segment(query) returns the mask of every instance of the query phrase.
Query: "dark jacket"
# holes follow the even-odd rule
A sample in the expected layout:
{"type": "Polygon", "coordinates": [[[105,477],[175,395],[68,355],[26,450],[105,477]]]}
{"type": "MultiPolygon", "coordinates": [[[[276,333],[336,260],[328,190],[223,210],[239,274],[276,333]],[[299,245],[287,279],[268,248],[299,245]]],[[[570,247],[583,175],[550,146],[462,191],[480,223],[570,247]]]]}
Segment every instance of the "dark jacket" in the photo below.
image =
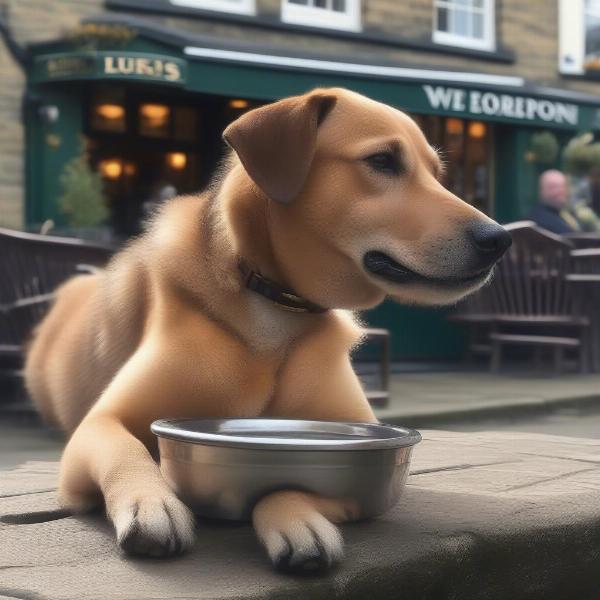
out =
{"type": "Polygon", "coordinates": [[[560,211],[545,204],[539,203],[533,207],[528,216],[528,218],[541,227],[549,231],[560,235],[574,232],[574,230],[560,215],[560,211]]]}

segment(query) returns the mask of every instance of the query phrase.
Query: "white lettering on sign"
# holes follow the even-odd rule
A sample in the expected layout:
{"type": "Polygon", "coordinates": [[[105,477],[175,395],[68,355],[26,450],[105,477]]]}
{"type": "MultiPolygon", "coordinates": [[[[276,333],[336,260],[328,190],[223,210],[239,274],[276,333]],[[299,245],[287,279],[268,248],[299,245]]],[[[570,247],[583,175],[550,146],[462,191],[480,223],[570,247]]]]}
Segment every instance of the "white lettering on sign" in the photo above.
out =
{"type": "Polygon", "coordinates": [[[110,75],[135,75],[166,79],[168,81],[179,81],[181,78],[181,70],[177,63],[160,59],[155,59],[136,57],[112,56],[106,56],[104,59],[104,73],[110,75]]]}
{"type": "Polygon", "coordinates": [[[465,112],[475,115],[483,115],[533,121],[537,119],[547,122],[577,126],[579,117],[577,105],[543,99],[490,92],[486,92],[441,86],[424,85],[423,89],[431,108],[459,112],[465,112]]]}

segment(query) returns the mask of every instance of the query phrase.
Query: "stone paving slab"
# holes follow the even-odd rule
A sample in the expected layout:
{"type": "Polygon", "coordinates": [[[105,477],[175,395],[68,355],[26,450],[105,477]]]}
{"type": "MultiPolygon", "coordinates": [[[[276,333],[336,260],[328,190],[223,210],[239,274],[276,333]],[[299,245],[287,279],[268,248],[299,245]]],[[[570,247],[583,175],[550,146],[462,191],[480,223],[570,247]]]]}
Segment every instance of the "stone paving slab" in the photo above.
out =
{"type": "Polygon", "coordinates": [[[362,599],[551,600],[555,599],[598,600],[600,587],[600,440],[516,433],[461,433],[425,431],[423,443],[416,448],[407,489],[398,507],[374,521],[343,526],[347,547],[346,561],[330,575],[308,578],[293,578],[272,572],[248,524],[199,523],[197,544],[189,555],[172,560],[126,558],[117,550],[110,526],[98,516],[72,517],[58,511],[55,493],[57,463],[31,462],[0,474],[0,596],[32,600],[243,599],[362,599]]]}

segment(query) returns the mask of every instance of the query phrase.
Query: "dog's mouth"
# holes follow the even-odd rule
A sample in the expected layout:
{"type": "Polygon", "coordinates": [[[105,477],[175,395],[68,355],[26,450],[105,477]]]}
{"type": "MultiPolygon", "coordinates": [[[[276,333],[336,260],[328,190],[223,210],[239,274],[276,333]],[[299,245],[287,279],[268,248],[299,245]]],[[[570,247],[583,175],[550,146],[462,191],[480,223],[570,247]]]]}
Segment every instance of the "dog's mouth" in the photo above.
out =
{"type": "Polygon", "coordinates": [[[410,284],[419,283],[430,284],[449,287],[461,287],[483,281],[489,274],[493,266],[464,277],[448,276],[450,277],[429,277],[416,272],[401,264],[385,253],[378,251],[368,251],[363,258],[363,265],[368,272],[381,278],[396,284],[410,284]]]}

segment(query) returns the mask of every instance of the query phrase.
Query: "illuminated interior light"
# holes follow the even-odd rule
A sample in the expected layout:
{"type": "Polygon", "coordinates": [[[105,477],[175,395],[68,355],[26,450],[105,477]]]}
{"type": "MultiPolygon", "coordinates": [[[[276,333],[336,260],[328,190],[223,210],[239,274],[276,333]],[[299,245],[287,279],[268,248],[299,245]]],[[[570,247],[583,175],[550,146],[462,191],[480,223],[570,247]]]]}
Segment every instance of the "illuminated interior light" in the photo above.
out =
{"type": "Polygon", "coordinates": [[[121,161],[117,159],[108,159],[100,162],[99,166],[101,174],[105,177],[109,179],[118,179],[121,175],[123,171],[123,166],[121,161]]]}
{"type": "Polygon", "coordinates": [[[140,114],[147,120],[149,125],[153,127],[161,127],[165,125],[168,120],[170,112],[170,108],[168,106],[157,104],[143,104],[140,108],[140,114]]]}
{"type": "Polygon", "coordinates": [[[124,174],[128,176],[132,176],[136,174],[137,170],[137,166],[133,163],[128,163],[130,162],[124,164],[123,170],[124,174]]]}
{"type": "Polygon", "coordinates": [[[124,107],[120,105],[116,104],[103,104],[96,106],[96,111],[99,116],[105,119],[110,120],[119,120],[123,118],[125,113],[124,107]]]}
{"type": "Polygon", "coordinates": [[[187,162],[187,154],[180,152],[174,152],[167,154],[167,159],[169,166],[175,169],[180,170],[185,169],[187,162]]]}
{"type": "Polygon", "coordinates": [[[450,118],[446,120],[446,132],[451,135],[461,135],[464,130],[464,123],[461,119],[450,118]]]}
{"type": "Polygon", "coordinates": [[[249,104],[248,100],[242,99],[231,99],[229,102],[229,107],[235,109],[239,110],[248,108],[249,104]]]}
{"type": "Polygon", "coordinates": [[[478,121],[474,121],[469,124],[468,133],[469,137],[477,139],[480,139],[485,137],[487,129],[485,124],[478,121]]]}

